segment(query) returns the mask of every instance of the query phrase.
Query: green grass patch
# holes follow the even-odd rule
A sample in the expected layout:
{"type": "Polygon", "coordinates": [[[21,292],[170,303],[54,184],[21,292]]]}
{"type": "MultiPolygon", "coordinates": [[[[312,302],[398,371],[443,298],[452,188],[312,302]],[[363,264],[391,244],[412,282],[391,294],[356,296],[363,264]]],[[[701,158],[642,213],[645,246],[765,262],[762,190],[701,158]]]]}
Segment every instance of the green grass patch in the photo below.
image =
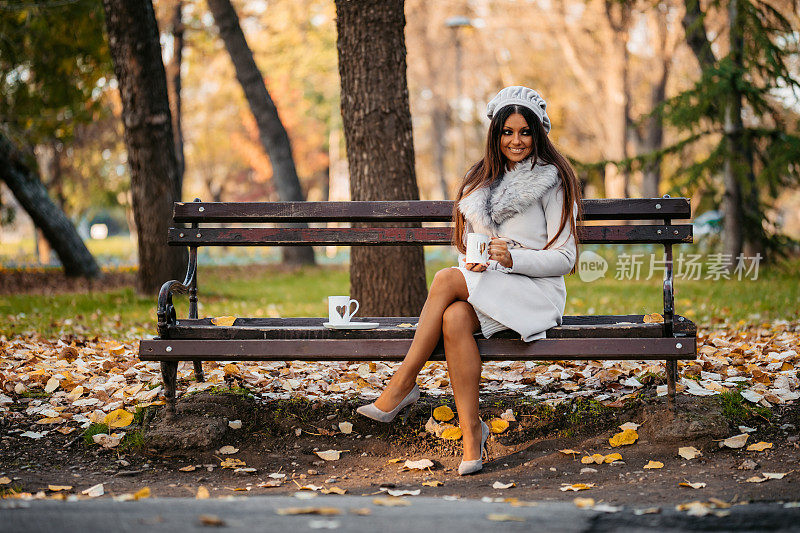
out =
{"type": "Polygon", "coordinates": [[[99,434],[109,434],[109,428],[107,424],[94,423],[87,427],[83,434],[82,434],[84,441],[87,445],[94,445],[93,436],[99,434]]]}
{"type": "Polygon", "coordinates": [[[768,421],[772,418],[773,414],[771,410],[762,406],[756,405],[752,405],[744,398],[738,390],[721,393],[719,396],[722,407],[722,415],[733,424],[738,424],[746,422],[754,418],[759,418],[768,421]]]}
{"type": "Polygon", "coordinates": [[[145,445],[146,440],[145,439],[144,432],[140,429],[126,433],[126,434],[118,448],[123,451],[134,450],[141,450],[145,445]]]}
{"type": "MultiPolygon", "coordinates": [[[[258,265],[222,267],[205,267],[201,264],[199,274],[199,315],[205,317],[222,316],[255,317],[278,316],[327,316],[327,295],[350,293],[349,271],[346,266],[318,266],[287,270],[277,265],[258,265]]],[[[0,295],[0,335],[40,334],[49,339],[71,333],[92,336],[109,336],[122,340],[140,338],[147,334],[155,334],[156,318],[156,295],[145,297],[136,294],[132,288],[102,291],[43,295],[23,294],[0,295]]],[[[799,320],[800,314],[800,258],[766,268],[762,266],[757,280],[691,280],[675,278],[675,310],[704,327],[725,321],[732,324],[758,323],[776,319],[799,320]]],[[[643,314],[663,311],[662,284],[658,274],[649,280],[616,280],[611,265],[605,278],[583,283],[578,276],[567,276],[567,298],[565,315],[615,314],[643,314]]],[[[450,260],[428,261],[426,268],[428,285],[437,271],[455,263],[450,260]]],[[[178,317],[188,317],[188,299],[178,294],[175,298],[178,317]]]]}

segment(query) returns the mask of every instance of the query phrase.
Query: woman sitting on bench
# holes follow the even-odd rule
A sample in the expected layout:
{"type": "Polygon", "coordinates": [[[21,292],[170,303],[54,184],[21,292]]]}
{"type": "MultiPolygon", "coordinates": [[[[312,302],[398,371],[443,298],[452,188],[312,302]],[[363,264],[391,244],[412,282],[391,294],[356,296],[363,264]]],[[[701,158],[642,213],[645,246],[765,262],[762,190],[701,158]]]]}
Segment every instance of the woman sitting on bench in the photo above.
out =
{"type": "Polygon", "coordinates": [[[415,380],[442,335],[449,374],[463,436],[463,457],[458,470],[462,476],[480,471],[489,428],[479,417],[479,388],[481,361],[474,334],[479,331],[487,338],[500,330],[513,329],[527,342],[545,337],[545,330],[561,324],[566,300],[566,290],[563,276],[574,271],[577,254],[576,221],[579,217],[580,191],[574,171],[548,138],[550,124],[545,102],[537,92],[526,87],[514,86],[501,90],[487,105],[487,115],[491,119],[485,155],[466,174],[455,199],[453,243],[459,252],[459,266],[439,270],[434,278],[409,351],[387,387],[375,402],[358,408],[360,414],[382,422],[390,422],[402,408],[417,401],[420,395],[415,380]],[[473,232],[491,236],[488,263],[465,263],[466,235],[473,232]]]}

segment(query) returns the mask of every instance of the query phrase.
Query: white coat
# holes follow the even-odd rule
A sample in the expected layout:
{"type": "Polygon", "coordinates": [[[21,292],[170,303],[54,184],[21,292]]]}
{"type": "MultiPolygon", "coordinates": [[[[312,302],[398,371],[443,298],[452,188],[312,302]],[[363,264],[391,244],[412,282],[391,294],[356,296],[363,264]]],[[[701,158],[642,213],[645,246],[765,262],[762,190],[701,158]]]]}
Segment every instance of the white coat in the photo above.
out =
{"type": "MultiPolygon", "coordinates": [[[[576,261],[576,244],[568,222],[548,250],[542,249],[556,234],[559,229],[565,193],[555,165],[538,163],[533,167],[530,158],[519,163],[492,186],[479,188],[460,200],[458,208],[465,217],[465,232],[475,232],[502,238],[508,242],[513,267],[507,268],[492,260],[484,272],[473,272],[464,268],[464,254],[459,254],[459,269],[464,275],[469,291],[468,300],[480,318],[482,334],[487,338],[500,329],[511,329],[519,333],[525,342],[546,337],[545,330],[561,324],[566,301],[565,275],[569,273],[576,261]]],[[[577,217],[577,203],[573,207],[573,217],[577,217]]]]}

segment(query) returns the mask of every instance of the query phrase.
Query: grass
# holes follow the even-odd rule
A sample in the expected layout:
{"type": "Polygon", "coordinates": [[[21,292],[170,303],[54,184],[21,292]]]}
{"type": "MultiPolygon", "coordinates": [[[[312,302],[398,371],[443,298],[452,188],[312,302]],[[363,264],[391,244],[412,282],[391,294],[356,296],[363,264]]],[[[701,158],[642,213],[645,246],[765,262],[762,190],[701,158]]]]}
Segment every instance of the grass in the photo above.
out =
{"type": "MultiPolygon", "coordinates": [[[[326,316],[328,294],[349,294],[349,274],[346,266],[317,266],[288,271],[274,265],[250,266],[205,267],[201,264],[199,275],[200,316],[326,316]]],[[[52,339],[71,333],[89,335],[111,336],[121,339],[135,339],[147,334],[155,334],[155,296],[141,297],[130,288],[97,292],[56,294],[47,296],[28,294],[0,295],[0,335],[39,334],[52,339]]],[[[675,278],[675,310],[703,326],[710,326],[722,322],[745,324],[777,319],[800,320],[800,257],[783,264],[761,269],[757,280],[691,280],[675,278]]],[[[567,277],[567,300],[565,314],[644,314],[663,310],[662,285],[658,275],[649,280],[616,280],[611,267],[605,277],[591,282],[582,282],[577,275],[567,277]]],[[[440,260],[426,263],[428,284],[436,271],[454,263],[440,260]]],[[[188,316],[188,303],[185,297],[176,296],[178,317],[188,316]]]]}
{"type": "Polygon", "coordinates": [[[107,424],[96,423],[92,423],[82,434],[85,444],[90,445],[94,445],[93,436],[99,434],[109,434],[109,428],[107,424]]]}
{"type": "Polygon", "coordinates": [[[757,405],[749,405],[738,390],[721,393],[719,397],[722,407],[722,415],[733,424],[740,424],[746,422],[752,418],[757,417],[767,421],[774,415],[770,409],[757,405]]]}

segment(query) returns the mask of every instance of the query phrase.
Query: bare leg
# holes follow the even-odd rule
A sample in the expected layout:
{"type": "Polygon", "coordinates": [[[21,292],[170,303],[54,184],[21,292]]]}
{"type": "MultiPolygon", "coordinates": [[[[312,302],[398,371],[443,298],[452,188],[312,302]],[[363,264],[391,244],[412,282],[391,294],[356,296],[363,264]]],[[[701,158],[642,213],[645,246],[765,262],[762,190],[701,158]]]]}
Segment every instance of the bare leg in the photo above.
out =
{"type": "Polygon", "coordinates": [[[460,427],[463,433],[463,461],[476,460],[480,458],[481,432],[479,413],[479,384],[481,372],[481,360],[476,341],[472,334],[480,328],[479,320],[472,306],[468,302],[458,301],[448,306],[443,315],[443,329],[444,343],[449,375],[454,394],[460,427]]]}
{"type": "Polygon", "coordinates": [[[386,412],[393,410],[412,389],[418,374],[436,346],[442,333],[442,319],[445,309],[455,301],[466,301],[469,295],[467,286],[462,273],[454,268],[445,268],[435,274],[428,296],[422,310],[412,343],[402,363],[379,398],[374,403],[377,408],[386,412]]]}

